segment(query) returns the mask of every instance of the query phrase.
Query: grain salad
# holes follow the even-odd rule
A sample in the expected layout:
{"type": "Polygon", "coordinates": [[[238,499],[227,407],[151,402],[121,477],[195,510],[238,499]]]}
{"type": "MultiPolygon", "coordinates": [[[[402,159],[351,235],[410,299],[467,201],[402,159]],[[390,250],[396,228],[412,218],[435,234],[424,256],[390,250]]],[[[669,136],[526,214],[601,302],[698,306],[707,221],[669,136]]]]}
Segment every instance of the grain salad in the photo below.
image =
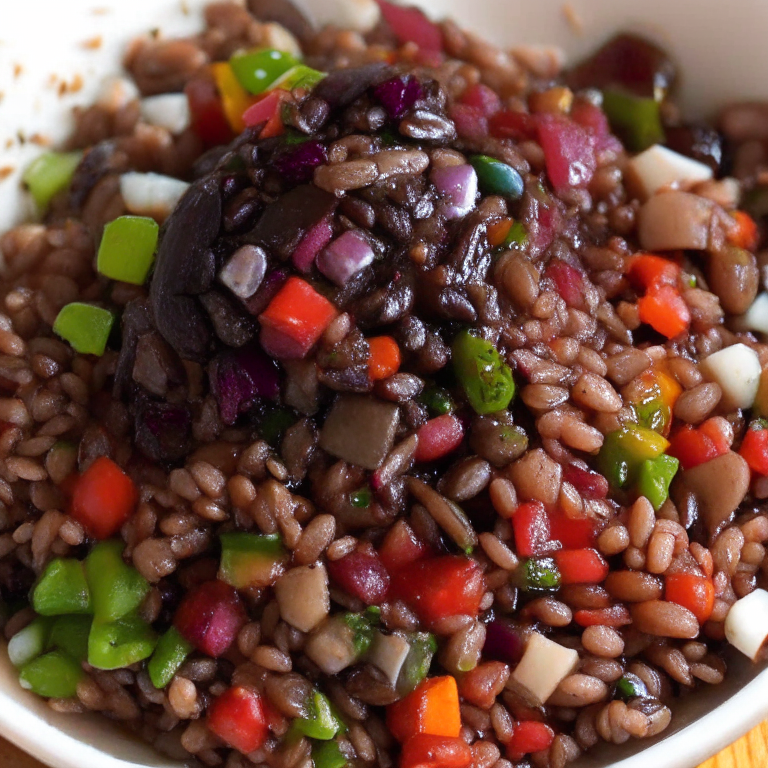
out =
{"type": "Polygon", "coordinates": [[[562,768],[595,745],[655,737],[673,723],[679,695],[724,681],[729,646],[761,662],[768,630],[768,345],[768,203],[768,106],[753,103],[728,106],[712,125],[688,122],[675,105],[676,63],[651,41],[623,33],[568,68],[544,48],[500,49],[449,22],[382,0],[341,2],[337,24],[317,29],[287,0],[209,4],[204,32],[179,40],[152,33],[129,44],[124,79],[108,83],[96,104],[79,110],[69,145],[36,159],[23,176],[42,221],[18,226],[0,237],[6,268],[0,287],[0,586],[3,631],[21,684],[62,713],[99,712],[183,763],[231,768],[562,768]]]}

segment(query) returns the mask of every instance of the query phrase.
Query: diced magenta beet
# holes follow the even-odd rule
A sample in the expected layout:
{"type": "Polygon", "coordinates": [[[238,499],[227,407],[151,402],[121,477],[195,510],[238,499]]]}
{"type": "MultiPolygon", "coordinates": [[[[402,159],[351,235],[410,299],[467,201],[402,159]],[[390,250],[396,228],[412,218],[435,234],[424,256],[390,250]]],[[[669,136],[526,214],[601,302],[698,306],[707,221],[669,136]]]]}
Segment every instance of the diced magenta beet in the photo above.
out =
{"type": "Polygon", "coordinates": [[[481,108],[474,106],[459,103],[452,106],[450,110],[450,118],[454,122],[458,136],[463,139],[474,141],[481,141],[487,137],[489,131],[488,120],[481,108]]]}
{"type": "Polygon", "coordinates": [[[332,221],[330,217],[325,217],[310,229],[299,243],[292,256],[293,265],[302,273],[309,273],[318,255],[331,240],[333,236],[332,221]]]}
{"type": "Polygon", "coordinates": [[[253,315],[257,316],[263,312],[274,297],[286,282],[288,277],[288,270],[282,268],[273,270],[266,275],[258,291],[246,303],[249,312],[253,315]]]}
{"type": "Polygon", "coordinates": [[[304,345],[286,334],[280,331],[270,327],[262,326],[259,339],[262,347],[268,355],[279,360],[294,360],[303,359],[313,344],[304,345]]]}
{"type": "Polygon", "coordinates": [[[177,610],[174,620],[174,624],[181,635],[199,651],[215,658],[222,656],[231,647],[240,631],[247,621],[246,611],[235,589],[229,585],[217,580],[203,583],[189,592],[177,610]]]}
{"type": "Polygon", "coordinates": [[[213,361],[209,369],[209,375],[211,390],[219,406],[220,415],[224,423],[229,425],[234,424],[238,416],[248,410],[256,398],[277,399],[280,389],[279,370],[275,362],[258,347],[250,346],[239,350],[223,352],[213,361]]]}
{"type": "Polygon", "coordinates": [[[486,625],[486,635],[483,650],[483,656],[489,658],[505,662],[513,665],[518,663],[522,657],[525,649],[525,641],[522,635],[514,627],[499,621],[493,621],[486,625]]]}
{"type": "Polygon", "coordinates": [[[438,26],[427,18],[420,9],[413,7],[407,7],[384,0],[377,0],[384,18],[401,45],[412,41],[421,49],[428,51],[441,52],[443,48],[442,32],[438,26]]]}
{"type": "Polygon", "coordinates": [[[375,253],[365,235],[360,230],[349,230],[329,244],[317,257],[317,267],[323,274],[342,288],[353,276],[366,267],[373,263],[375,253]]]}
{"type": "Polygon", "coordinates": [[[338,560],[328,562],[328,571],[331,578],[336,583],[345,591],[361,600],[368,605],[378,605],[385,600],[390,584],[390,576],[377,554],[356,550],[338,560]]]}
{"type": "Polygon", "coordinates": [[[522,141],[535,138],[537,133],[537,126],[536,117],[528,113],[510,110],[501,110],[492,116],[489,121],[491,135],[497,138],[510,138],[516,141],[522,141]]]}
{"type": "Polygon", "coordinates": [[[482,83],[476,83],[465,90],[460,99],[460,103],[479,109],[486,117],[490,117],[498,112],[501,108],[501,100],[497,93],[487,86],[482,83]]]}
{"type": "Polygon", "coordinates": [[[564,471],[563,479],[573,485],[582,497],[589,499],[603,499],[607,497],[609,488],[608,480],[602,475],[574,464],[568,464],[564,471]]]}
{"type": "Polygon", "coordinates": [[[596,152],[600,153],[608,151],[618,153],[623,149],[620,140],[611,133],[609,122],[603,110],[593,104],[583,101],[579,101],[574,106],[571,113],[571,119],[589,132],[593,139],[596,152]]]}
{"type": "Polygon", "coordinates": [[[532,253],[539,254],[544,252],[554,240],[562,225],[562,217],[556,202],[551,198],[536,202],[535,217],[528,225],[528,236],[532,253]]]}
{"type": "Polygon", "coordinates": [[[555,283],[556,290],[568,306],[580,309],[584,308],[584,283],[582,274],[575,268],[561,260],[553,260],[547,267],[545,275],[555,283]]]}
{"type": "Polygon", "coordinates": [[[143,454],[154,461],[177,461],[188,453],[191,436],[192,424],[192,417],[188,406],[155,401],[142,398],[136,404],[134,424],[135,428],[134,438],[136,445],[143,454]]]}
{"type": "Polygon", "coordinates": [[[282,178],[292,183],[302,183],[312,180],[314,169],[318,166],[326,163],[328,158],[326,146],[317,140],[309,140],[289,147],[274,156],[272,163],[282,178]]]}
{"type": "Polygon", "coordinates": [[[373,92],[374,97],[379,101],[387,112],[390,118],[397,119],[402,118],[423,94],[422,88],[417,79],[411,76],[399,76],[390,79],[374,87],[373,92]]]}
{"type": "Polygon", "coordinates": [[[547,172],[556,192],[563,193],[573,187],[584,187],[592,180],[596,167],[596,158],[592,139],[585,129],[568,118],[551,114],[543,114],[538,116],[538,126],[539,142],[544,152],[547,172]]]}
{"type": "Polygon", "coordinates": [[[437,168],[432,170],[430,178],[443,202],[443,215],[448,219],[455,219],[462,218],[474,209],[478,190],[478,179],[475,169],[468,164],[437,168]]]}
{"type": "Polygon", "coordinates": [[[453,414],[444,414],[428,421],[420,427],[417,433],[418,443],[414,459],[418,463],[439,460],[456,450],[463,441],[464,433],[464,427],[458,417],[453,414]]]}

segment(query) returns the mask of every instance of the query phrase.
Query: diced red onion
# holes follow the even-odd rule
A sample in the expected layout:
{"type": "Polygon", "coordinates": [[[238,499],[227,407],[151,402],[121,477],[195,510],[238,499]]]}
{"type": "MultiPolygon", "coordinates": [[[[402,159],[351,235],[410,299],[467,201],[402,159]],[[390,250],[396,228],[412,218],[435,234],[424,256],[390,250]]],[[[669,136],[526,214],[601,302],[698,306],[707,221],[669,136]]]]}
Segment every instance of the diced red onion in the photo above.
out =
{"type": "Polygon", "coordinates": [[[280,360],[295,360],[304,358],[312,345],[305,346],[300,342],[280,331],[267,326],[262,326],[260,334],[260,342],[262,347],[266,352],[269,355],[280,360]]]}
{"type": "Polygon", "coordinates": [[[374,96],[382,105],[387,112],[390,118],[399,119],[408,111],[423,94],[422,88],[416,78],[399,76],[386,81],[374,87],[373,92],[374,96]]]}
{"type": "Polygon", "coordinates": [[[346,232],[331,243],[317,258],[318,269],[333,282],[340,286],[344,286],[353,276],[373,262],[374,258],[374,252],[366,237],[358,230],[351,230],[346,232]]]}
{"type": "Polygon", "coordinates": [[[287,148],[274,156],[272,163],[275,168],[282,177],[292,183],[302,183],[311,180],[316,167],[327,162],[327,149],[320,141],[310,140],[287,148]]]}
{"type": "Polygon", "coordinates": [[[265,275],[267,266],[267,258],[263,249],[254,245],[244,245],[233,254],[219,273],[219,280],[237,296],[244,300],[254,295],[261,285],[265,275]]]}
{"type": "Polygon", "coordinates": [[[285,269],[275,269],[268,273],[264,279],[257,293],[247,301],[247,307],[249,312],[253,315],[257,316],[263,312],[274,297],[282,287],[288,278],[288,271],[285,269]]]}
{"type": "Polygon", "coordinates": [[[218,404],[222,421],[229,425],[234,424],[239,414],[246,411],[256,398],[276,399],[280,390],[279,371],[276,364],[259,348],[252,346],[235,351],[226,352],[218,356],[212,363],[209,371],[211,390],[218,404]]]}
{"type": "Polygon", "coordinates": [[[570,464],[564,469],[563,479],[573,485],[582,497],[589,499],[603,499],[607,497],[609,488],[607,479],[603,476],[593,471],[582,468],[575,464],[570,464]]]}
{"type": "Polygon", "coordinates": [[[331,578],[345,591],[361,600],[368,605],[377,605],[385,600],[390,584],[390,576],[377,554],[356,550],[338,560],[328,562],[328,571],[331,578]]]}
{"type": "Polygon", "coordinates": [[[474,209],[478,190],[478,182],[477,175],[473,167],[467,163],[462,165],[436,168],[431,172],[431,180],[443,200],[443,215],[448,219],[455,219],[462,218],[474,209]]]}
{"type": "Polygon", "coordinates": [[[332,222],[330,217],[325,217],[312,227],[308,231],[299,243],[292,256],[293,265],[301,272],[308,273],[311,269],[318,255],[331,240],[333,236],[332,222]]]}

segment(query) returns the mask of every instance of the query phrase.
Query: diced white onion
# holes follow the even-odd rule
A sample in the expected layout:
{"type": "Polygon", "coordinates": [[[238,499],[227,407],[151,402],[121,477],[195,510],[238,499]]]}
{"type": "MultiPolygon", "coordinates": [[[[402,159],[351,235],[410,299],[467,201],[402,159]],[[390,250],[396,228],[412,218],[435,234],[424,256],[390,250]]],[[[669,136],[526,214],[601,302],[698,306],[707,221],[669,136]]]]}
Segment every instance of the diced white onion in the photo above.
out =
{"type": "Polygon", "coordinates": [[[709,356],[700,363],[700,368],[704,374],[720,385],[723,393],[723,405],[727,408],[748,408],[753,405],[758,389],[761,372],[761,368],[759,358],[756,352],[744,344],[739,343],[725,348],[709,356]]]}
{"type": "Polygon", "coordinates": [[[627,165],[627,179],[634,185],[639,196],[646,199],[664,187],[683,186],[713,179],[713,170],[706,165],[660,145],[654,145],[631,159],[627,165]]]}
{"type": "Polygon", "coordinates": [[[316,22],[320,25],[330,24],[341,29],[349,29],[359,32],[367,32],[371,30],[378,24],[381,14],[379,6],[374,0],[329,0],[325,2],[316,4],[313,8],[313,15],[316,22]]]}
{"type": "Polygon", "coordinates": [[[190,184],[171,177],[153,173],[147,173],[129,172],[122,175],[120,179],[120,191],[128,211],[135,214],[151,216],[161,219],[167,218],[188,188],[190,184]]]}
{"type": "Polygon", "coordinates": [[[141,100],[140,106],[141,116],[147,123],[164,128],[173,134],[180,134],[190,126],[191,118],[188,99],[184,93],[170,93],[146,97],[141,100]]]}
{"type": "Polygon", "coordinates": [[[355,663],[358,655],[354,646],[354,631],[339,618],[332,618],[327,620],[316,629],[309,637],[305,645],[304,652],[326,675],[335,675],[355,663]]]}
{"type": "Polygon", "coordinates": [[[764,293],[759,294],[751,306],[743,316],[743,324],[746,329],[768,334],[768,293],[764,293]]]}
{"type": "Polygon", "coordinates": [[[512,675],[512,679],[526,690],[539,705],[543,705],[552,694],[563,679],[573,672],[579,662],[579,655],[576,650],[567,648],[550,640],[539,633],[533,633],[528,641],[522,658],[512,675]]]}
{"type": "Polygon", "coordinates": [[[378,631],[374,637],[368,656],[368,661],[382,671],[394,686],[397,681],[400,671],[410,650],[410,645],[404,638],[398,635],[386,635],[378,631]]]}
{"type": "Polygon", "coordinates": [[[724,623],[725,634],[728,641],[736,648],[754,661],[758,656],[768,636],[768,592],[762,589],[757,589],[748,595],[736,601],[731,607],[724,623]]]}
{"type": "Polygon", "coordinates": [[[327,571],[322,562],[314,565],[294,567],[284,573],[277,582],[274,589],[281,616],[284,621],[303,632],[310,632],[323,621],[330,611],[330,600],[327,571]]]}
{"type": "Polygon", "coordinates": [[[110,112],[115,112],[140,96],[139,90],[133,81],[127,78],[118,76],[105,79],[100,88],[96,103],[101,107],[110,112]]]}

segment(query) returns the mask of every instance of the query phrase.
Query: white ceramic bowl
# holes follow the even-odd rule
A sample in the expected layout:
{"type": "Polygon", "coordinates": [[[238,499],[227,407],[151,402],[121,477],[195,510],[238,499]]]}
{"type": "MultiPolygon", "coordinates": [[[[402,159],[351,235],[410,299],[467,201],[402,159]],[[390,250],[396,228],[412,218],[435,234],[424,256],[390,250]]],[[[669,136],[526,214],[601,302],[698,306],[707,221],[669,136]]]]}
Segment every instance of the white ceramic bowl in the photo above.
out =
{"type": "MultiPolygon", "coordinates": [[[[40,148],[19,142],[19,131],[28,138],[36,134],[55,143],[63,139],[71,128],[70,106],[91,102],[105,76],[118,73],[122,50],[131,37],[157,27],[168,35],[187,33],[201,27],[201,0],[0,0],[0,177],[0,232],[30,213],[19,186],[18,171],[40,148]],[[61,82],[73,83],[79,75],[83,87],[62,98],[56,95],[61,82]],[[97,39],[102,43],[97,50],[82,44],[97,39]]],[[[614,31],[629,29],[649,34],[674,53],[683,73],[680,102],[688,115],[704,116],[729,99],[768,97],[764,74],[768,67],[768,4],[763,0],[569,0],[416,0],[436,17],[449,15],[497,43],[558,45],[570,56],[582,55],[614,31]]],[[[672,727],[658,740],[597,749],[575,765],[593,768],[691,768],[736,739],[768,715],[768,668],[756,666],[733,652],[725,684],[701,688],[677,702],[672,727]]],[[[54,768],[170,768],[178,765],[132,739],[103,719],[57,714],[18,686],[15,674],[3,652],[0,656],[0,733],[54,768]]],[[[332,18],[337,0],[300,0],[310,15],[332,18]]]]}

